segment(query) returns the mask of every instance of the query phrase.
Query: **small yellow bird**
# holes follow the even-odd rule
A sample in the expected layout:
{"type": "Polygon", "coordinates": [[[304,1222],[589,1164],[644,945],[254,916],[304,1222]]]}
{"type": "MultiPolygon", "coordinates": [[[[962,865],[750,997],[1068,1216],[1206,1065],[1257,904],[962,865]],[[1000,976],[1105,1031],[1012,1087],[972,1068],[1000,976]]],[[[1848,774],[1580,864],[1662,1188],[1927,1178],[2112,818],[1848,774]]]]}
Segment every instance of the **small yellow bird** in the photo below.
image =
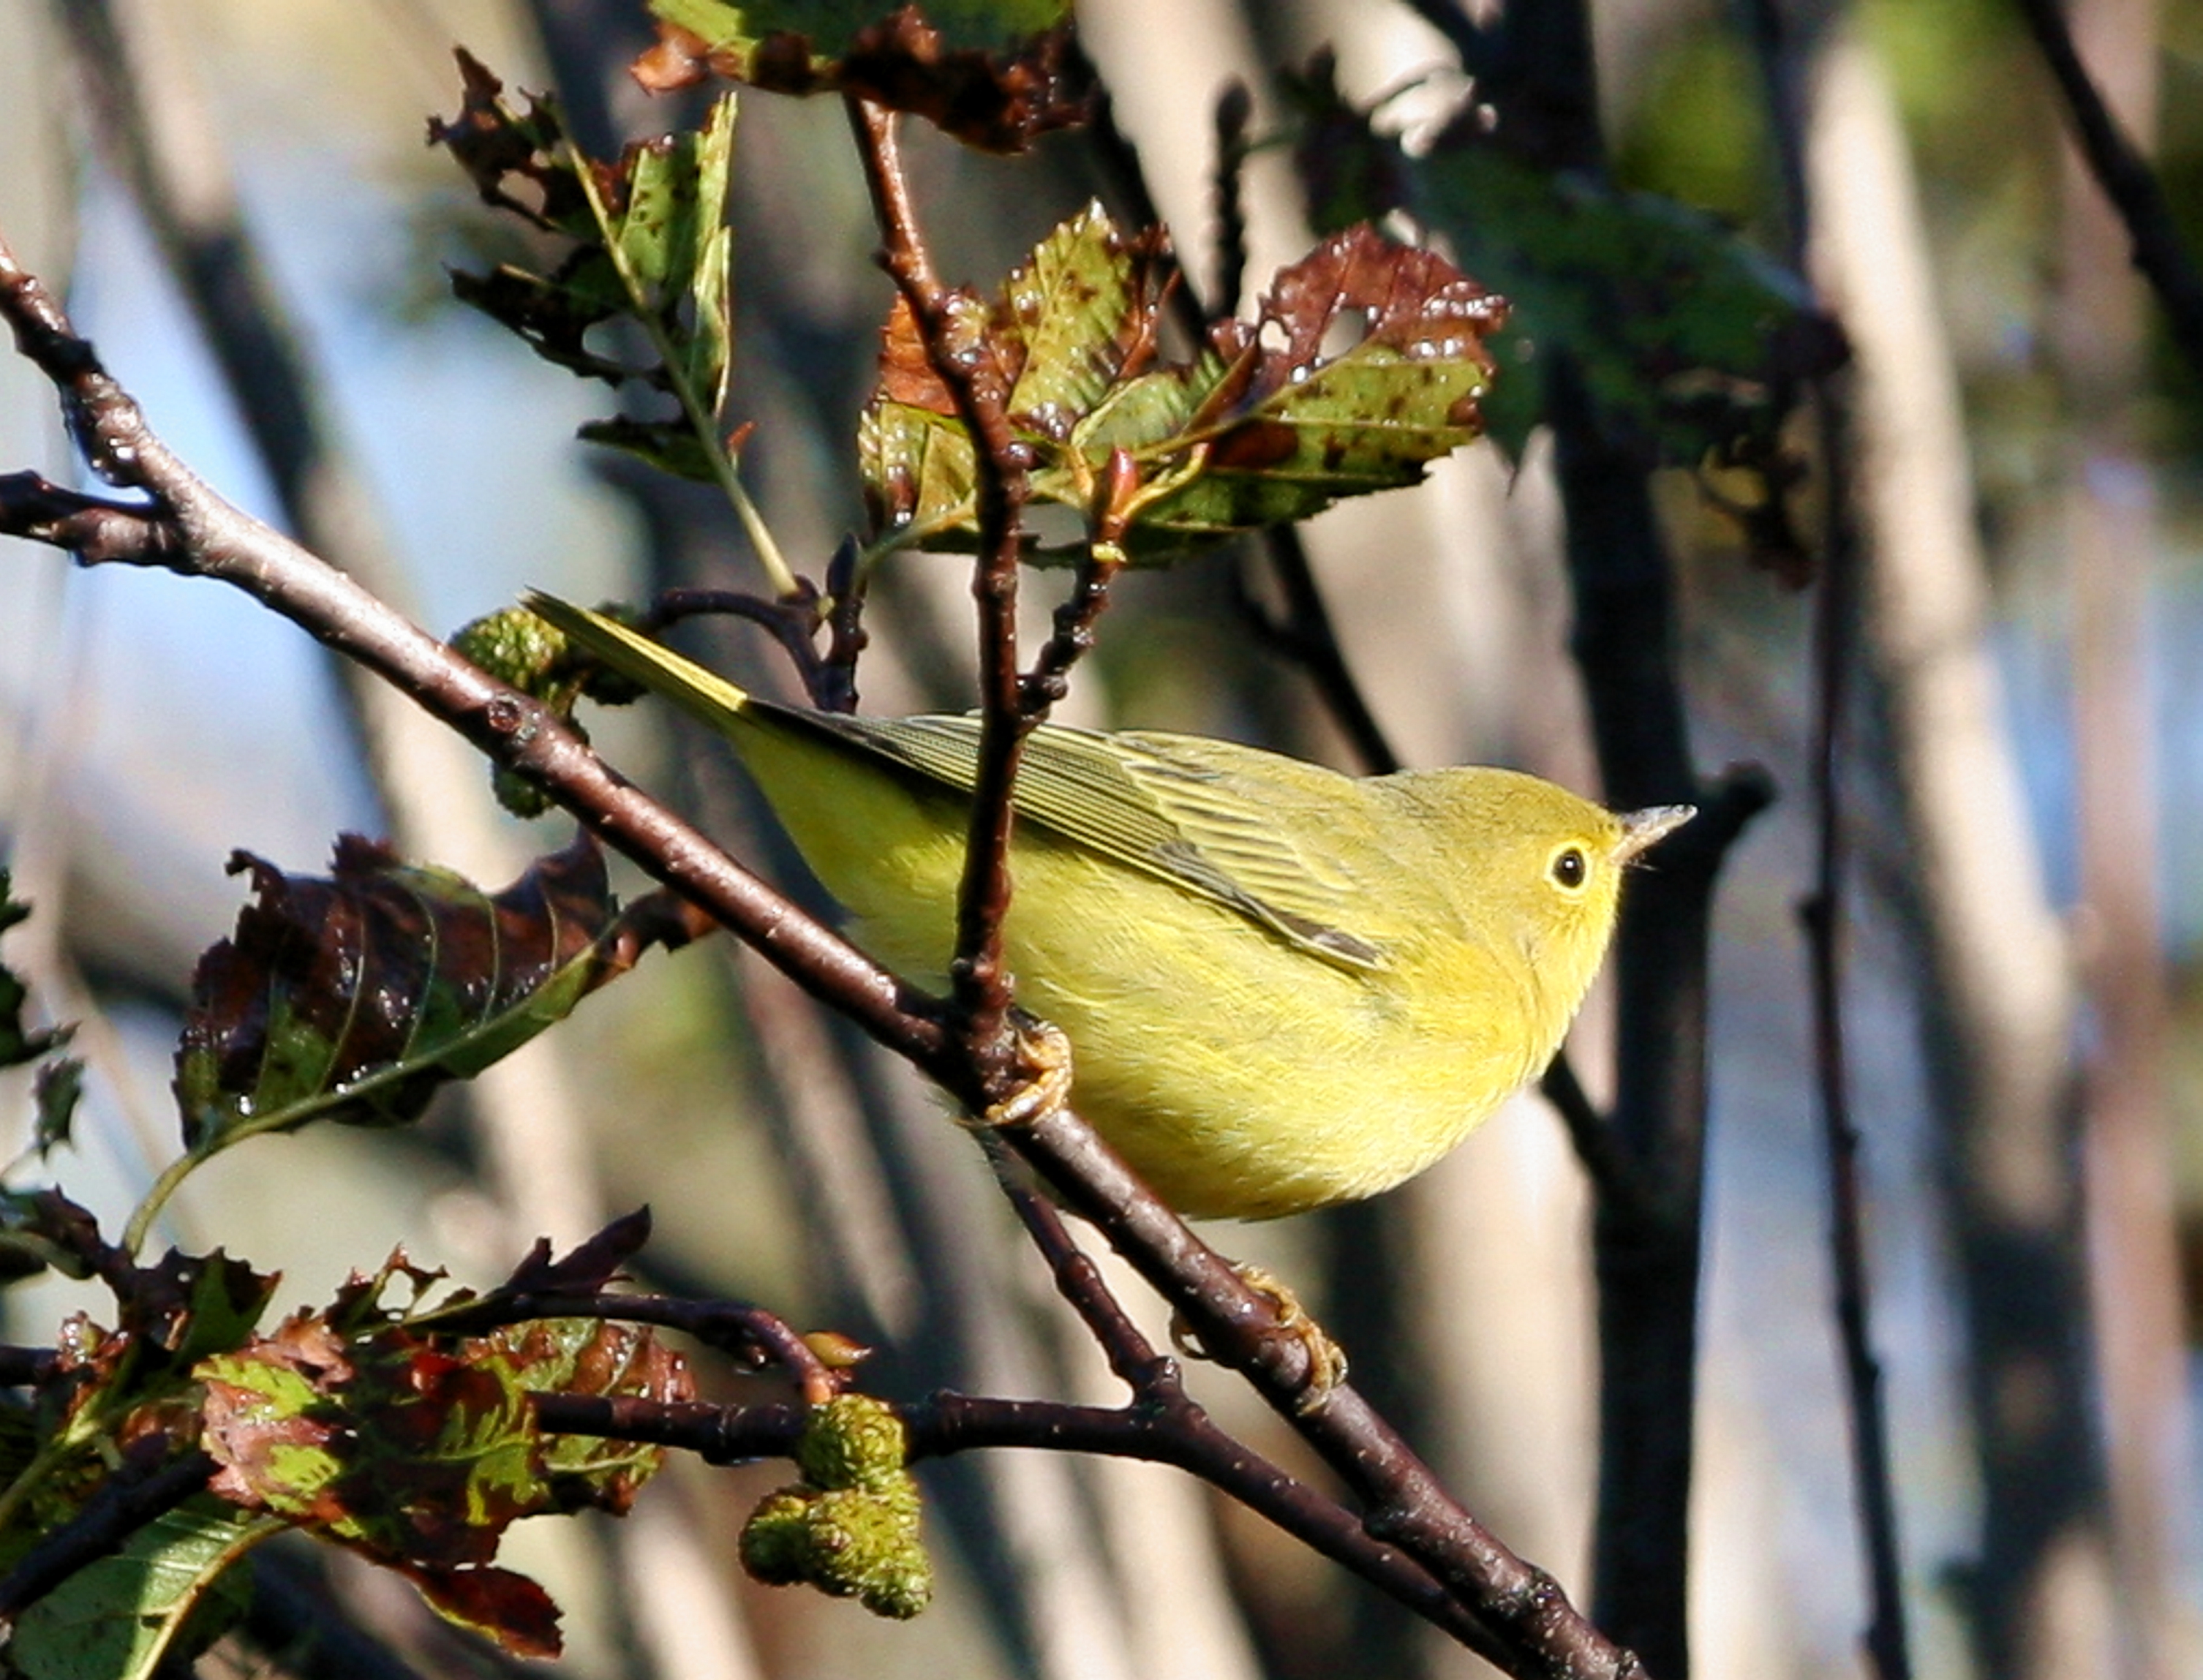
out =
{"type": "MultiPolygon", "coordinates": [[[[1617,815],[1539,778],[1501,768],[1462,767],[1359,779],[1261,750],[1202,737],[1042,725],[1028,737],[1015,788],[1014,897],[1002,934],[1019,1006],[1061,1028],[1072,1045],[1072,1104],[1176,1209],[1190,1216],[1268,1218],[1376,1194],[1432,1164],[1549,1063],[1597,972],[1613,932],[1623,867],[1693,813],[1682,805],[1617,815]]],[[[818,877],[854,917],[859,943],[899,973],[938,986],[949,964],[979,731],[976,717],[865,718],[789,707],[759,699],[622,624],[538,592],[526,604],[603,663],[687,710],[729,740],[818,877]]]]}

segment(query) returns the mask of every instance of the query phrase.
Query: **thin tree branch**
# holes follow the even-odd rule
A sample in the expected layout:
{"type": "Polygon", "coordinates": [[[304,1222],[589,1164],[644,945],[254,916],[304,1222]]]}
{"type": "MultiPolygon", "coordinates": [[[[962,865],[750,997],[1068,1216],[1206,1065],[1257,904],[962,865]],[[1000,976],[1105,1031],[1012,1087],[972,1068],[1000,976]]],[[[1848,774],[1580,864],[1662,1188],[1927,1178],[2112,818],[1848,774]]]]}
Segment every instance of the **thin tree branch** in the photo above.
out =
{"type": "MultiPolygon", "coordinates": [[[[1402,766],[1346,662],[1297,531],[1292,525],[1265,529],[1261,543],[1285,600],[1283,618],[1274,618],[1242,595],[1249,620],[1266,645],[1300,666],[1350,741],[1366,773],[1387,773],[1402,766]]],[[[1099,103],[1090,135],[1102,170],[1138,226],[1158,226],[1162,220],[1135,147],[1113,121],[1113,109],[1106,100],[1099,103]]],[[[1178,327],[1196,345],[1204,341],[1209,327],[1207,314],[1181,263],[1178,284],[1169,289],[1168,304],[1178,327]]],[[[1222,266],[1228,281],[1243,265],[1243,253],[1234,257],[1228,243],[1222,266]]],[[[1231,219],[1228,209],[1223,234],[1227,243],[1244,234],[1231,219]]],[[[1226,125],[1231,109],[1229,93],[1220,109],[1219,125],[1226,125]]]]}
{"type": "MultiPolygon", "coordinates": [[[[117,541],[87,560],[153,565],[233,584],[385,679],[494,759],[540,781],[614,849],[636,858],[749,942],[807,990],[843,1011],[864,1030],[959,1093],[984,1103],[945,1032],[937,1007],[801,912],[671,813],[611,774],[547,707],[497,683],[311,553],[227,503],[181,463],[150,428],[134,400],[112,379],[50,295],[0,241],[0,308],[23,355],[54,382],[86,458],[111,484],[151,495],[156,513],[132,529],[142,541],[133,548],[117,541]]],[[[17,524],[0,500],[0,532],[37,537],[37,524],[17,524]]],[[[109,519],[102,535],[118,540],[123,529],[109,519]]]]}
{"type": "MultiPolygon", "coordinates": [[[[1858,535],[1852,502],[1849,459],[1853,443],[1849,405],[1840,385],[1823,378],[1813,385],[1814,446],[1824,509],[1814,658],[1816,694],[1809,762],[1816,837],[1815,885],[1797,908],[1806,945],[1816,1068],[1828,1171],[1829,1233],[1837,1333],[1850,1414],[1852,1469],[1869,1606],[1863,1647],[1880,1680],[1909,1680],[1912,1671],[1902,1578],[1901,1552],[1880,1364],[1873,1351],[1871,1294],[1859,1161],[1862,1140],[1852,1112],[1843,1009],[1843,947],[1846,880],[1842,765],[1857,645],[1858,535]]],[[[1806,52],[1777,0],[1749,0],[1744,17],[1759,72],[1784,210],[1786,257],[1795,272],[1805,272],[1813,222],[1803,92],[1806,52]]]]}
{"type": "Polygon", "coordinates": [[[777,1313],[735,1302],[597,1291],[568,1292],[499,1289],[484,1298],[427,1316],[416,1322],[420,1330],[443,1335],[478,1335],[506,1326],[563,1317],[647,1324],[679,1330],[746,1367],[778,1364],[800,1385],[806,1404],[821,1404],[838,1392],[842,1384],[801,1336],[777,1313]]]}
{"type": "MultiPolygon", "coordinates": [[[[1398,1548],[1373,1536],[1344,1509],[1226,1435],[1188,1398],[1166,1407],[1144,1400],[1125,1409],[943,1393],[894,1408],[907,1428],[910,1463],[976,1451],[1029,1449],[1090,1453],[1168,1465],[1197,1476],[1409,1606],[1492,1661],[1507,1665],[1509,1653],[1430,1573],[1398,1548]]],[[[792,1456],[806,1425],[805,1408],[787,1403],[724,1405],[545,1393],[530,1396],[539,1425],[558,1432],[655,1444],[694,1452],[707,1462],[727,1464],[792,1456]]]]}
{"type": "Polygon", "coordinates": [[[1009,429],[1006,392],[991,373],[973,321],[958,322],[960,299],[942,282],[924,245],[900,160],[894,115],[879,106],[852,98],[848,107],[883,240],[880,260],[909,308],[934,371],[949,393],[972,442],[977,470],[975,498],[979,554],[972,589],[977,607],[982,725],[964,876],[959,895],[956,951],[951,977],[974,1062],[1004,1079],[1013,1073],[1017,1046],[1008,1028],[1011,997],[1001,952],[1001,927],[1013,893],[1007,853],[1014,815],[1012,791],[1024,737],[1038,719],[1024,711],[1018,671],[1016,615],[1024,505],[1028,495],[1027,456],[1009,429]]]}
{"type": "Polygon", "coordinates": [[[2082,62],[2059,0],[2015,0],[2018,9],[2064,100],[2077,145],[2090,171],[2126,228],[2131,243],[2131,261],[2158,297],[2174,341],[2194,372],[2203,376],[2203,277],[2182,239],[2156,173],[2111,113],[2082,62]]]}
{"type": "Polygon", "coordinates": [[[167,1442],[153,1440],[147,1446],[151,1464],[132,1463],[107,1477],[70,1518],[44,1533],[0,1580],[0,1625],[11,1624],[21,1612],[83,1568],[119,1550],[136,1531],[202,1490],[218,1466],[210,1456],[197,1448],[172,1458],[167,1442]]]}

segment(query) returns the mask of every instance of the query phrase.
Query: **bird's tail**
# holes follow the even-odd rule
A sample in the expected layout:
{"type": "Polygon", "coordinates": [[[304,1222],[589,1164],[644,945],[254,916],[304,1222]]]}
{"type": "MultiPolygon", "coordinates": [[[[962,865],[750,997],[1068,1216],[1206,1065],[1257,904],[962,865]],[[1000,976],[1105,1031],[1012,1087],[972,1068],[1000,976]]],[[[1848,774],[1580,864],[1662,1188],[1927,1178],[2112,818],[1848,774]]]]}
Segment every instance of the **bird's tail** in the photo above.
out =
{"type": "Polygon", "coordinates": [[[643,634],[606,616],[540,591],[529,590],[523,603],[606,665],[651,691],[672,701],[707,725],[729,736],[748,726],[753,701],[745,690],[643,634]]]}

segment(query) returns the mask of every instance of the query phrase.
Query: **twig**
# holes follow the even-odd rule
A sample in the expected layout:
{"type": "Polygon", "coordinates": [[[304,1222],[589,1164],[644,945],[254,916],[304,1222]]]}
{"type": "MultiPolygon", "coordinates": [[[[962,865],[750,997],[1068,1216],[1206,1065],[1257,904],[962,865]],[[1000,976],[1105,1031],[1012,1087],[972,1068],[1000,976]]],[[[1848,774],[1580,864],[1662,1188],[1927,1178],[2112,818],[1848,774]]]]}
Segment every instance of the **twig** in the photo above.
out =
{"type": "Polygon", "coordinates": [[[1216,306],[1220,311],[1236,311],[1243,298],[1248,254],[1248,231],[1243,198],[1245,165],[1252,150],[1247,136],[1253,98],[1244,82],[1235,78],[1218,98],[1213,115],[1217,151],[1212,195],[1216,224],[1217,271],[1216,306]]]}
{"type": "Polygon", "coordinates": [[[940,279],[924,244],[900,160],[892,113],[853,98],[848,107],[883,244],[879,258],[911,311],[934,372],[947,389],[972,441],[976,466],[975,502],[979,553],[972,588],[977,608],[982,724],[963,881],[959,894],[956,950],[951,975],[970,1054],[992,1085],[1015,1080],[1016,1044],[1008,1029],[1011,997],[1001,953],[1001,928],[1012,894],[1007,849],[1014,818],[1012,791],[1024,736],[1037,720],[1022,709],[1016,645],[1016,613],[1024,506],[1028,495],[1027,455],[1010,430],[1005,392],[976,338],[973,322],[958,323],[960,299],[940,279]]]}
{"type": "MultiPolygon", "coordinates": [[[[1857,541],[1848,464],[1853,443],[1849,405],[1840,390],[1824,379],[1813,386],[1814,433],[1824,510],[1820,599],[1815,631],[1815,708],[1809,760],[1816,834],[1816,884],[1798,910],[1806,944],[1816,1067],[1828,1168],[1831,1260],[1836,1285],[1835,1315],[1850,1412],[1854,1478],[1869,1605],[1864,1647],[1880,1680],[1909,1680],[1912,1673],[1881,1369],[1870,1342],[1871,1298],[1858,1162],[1862,1140],[1852,1115],[1844,1030],[1841,947],[1846,861],[1840,768],[1857,633],[1857,541]]],[[[1761,75],[1785,213],[1787,258],[1801,273],[1807,256],[1812,213],[1800,88],[1804,59],[1788,20],[1775,0],[1750,0],[1744,16],[1761,75]]]]}
{"type": "Polygon", "coordinates": [[[739,591],[700,587],[677,587],[659,591],[638,622],[638,627],[654,635],[687,618],[711,615],[740,618],[766,629],[786,653],[812,703],[818,703],[824,683],[823,661],[812,639],[821,623],[820,597],[806,581],[798,578],[796,592],[785,599],[770,599],[739,591]]]}
{"type": "MultiPolygon", "coordinates": [[[[1296,526],[1275,526],[1264,530],[1261,541],[1285,602],[1282,620],[1264,612],[1242,586],[1242,607],[1264,644],[1300,665],[1348,738],[1366,772],[1385,773],[1402,767],[1345,661],[1296,526]]],[[[1113,111],[1106,100],[1098,104],[1090,133],[1103,172],[1140,226],[1158,225],[1161,219],[1136,149],[1113,122],[1113,111]]],[[[1169,289],[1168,303],[1179,328],[1196,345],[1205,340],[1208,326],[1202,303],[1180,267],[1180,283],[1169,289]]],[[[1244,252],[1233,255],[1233,241],[1243,241],[1243,233],[1226,214],[1220,231],[1226,242],[1220,265],[1236,293],[1244,252]]],[[[1219,127],[1228,125],[1231,111],[1229,92],[1219,108],[1219,127]]]]}
{"type": "Polygon", "coordinates": [[[767,1310],[725,1300],[703,1300],[635,1293],[498,1290],[487,1297],[422,1317],[416,1327],[441,1335],[478,1335],[502,1327],[549,1319],[574,1318],[648,1324],[680,1330],[745,1366],[778,1364],[800,1384],[806,1404],[818,1405],[838,1393],[842,1384],[808,1344],[783,1318],[767,1310]]]}
{"type": "MultiPolygon", "coordinates": [[[[1166,1464],[1199,1477],[1407,1606],[1493,1662],[1507,1665],[1509,1653],[1432,1575],[1394,1546],[1373,1536],[1338,1505],[1224,1434],[1190,1399],[1168,1408],[1144,1402],[1124,1408],[972,1396],[946,1392],[895,1407],[906,1427],[911,1463],[983,1450],[1030,1449],[1077,1452],[1166,1464]]],[[[708,1463],[731,1464],[792,1455],[805,1427],[805,1409],[786,1403],[727,1405],[541,1393],[530,1397],[539,1425],[558,1432],[655,1444],[694,1452],[708,1463]]]]}
{"type": "Polygon", "coordinates": [[[1620,1145],[1608,1116],[1599,1111],[1583,1088],[1569,1061],[1564,1055],[1555,1059],[1539,1081],[1540,1092],[1555,1109],[1568,1135],[1579,1162],[1592,1182],[1599,1204],[1621,1210],[1631,1218],[1647,1218],[1651,1212],[1633,1162],[1620,1145]]]}
{"type": "Polygon", "coordinates": [[[0,1580],[0,1624],[10,1624],[22,1612],[86,1566],[115,1553],[139,1529],[204,1488],[217,1467],[212,1457],[197,1448],[170,1458],[167,1442],[151,1440],[145,1456],[155,1459],[151,1464],[133,1461],[105,1479],[70,1518],[44,1534],[0,1580]]]}
{"type": "Polygon", "coordinates": [[[1388,774],[1403,767],[1348,665],[1296,527],[1271,527],[1262,533],[1263,548],[1285,600],[1283,616],[1272,615],[1243,587],[1240,597],[1243,615],[1264,645],[1300,666],[1345,735],[1365,774],[1388,774]]]}
{"type": "Polygon", "coordinates": [[[1078,1313],[1102,1350],[1115,1375],[1138,1395],[1179,1390],[1173,1362],[1161,1356],[1107,1288],[1092,1259],[1077,1246],[1054,1204],[1029,1188],[1006,1181],[1004,1189],[1035,1245],[1048,1263],[1059,1292],[1078,1313]]]}
{"type": "Polygon", "coordinates": [[[1274,1299],[1256,1291],[1151,1195],[1090,1131],[1059,1113],[1004,1132],[1004,1138],[1181,1313],[1210,1358],[1243,1377],[1313,1445],[1363,1503],[1365,1528],[1414,1556],[1488,1624],[1503,1646],[1556,1674],[1575,1677],[1641,1675],[1641,1665],[1576,1613],[1550,1576],[1514,1555],[1449,1494],[1429,1468],[1349,1384],[1341,1381],[1310,1406],[1308,1346],[1300,1335],[1279,1328],[1274,1299]]]}
{"type": "Polygon", "coordinates": [[[1103,476],[1102,504],[1096,517],[1092,536],[1079,564],[1073,589],[1053,615],[1053,634],[1019,684],[1020,710],[1025,717],[1039,719],[1067,695],[1070,671],[1095,645],[1094,626],[1109,603],[1112,583],[1127,562],[1121,544],[1139,487],[1136,464],[1127,450],[1113,447],[1103,476]]]}
{"type": "MultiPolygon", "coordinates": [[[[1058,1287],[1102,1346],[1114,1374],[1133,1391],[1135,1405],[1125,1416],[1138,1426],[1120,1452],[1116,1446],[1100,1449],[1173,1464],[1201,1477],[1319,1551],[1387,1589],[1391,1596],[1418,1609],[1474,1650],[1497,1662],[1501,1647],[1470,1610],[1446,1590],[1422,1565],[1377,1541],[1337,1501],[1317,1493],[1222,1431],[1184,1389],[1178,1361],[1158,1352],[1109,1292],[1092,1259],[1078,1248],[1054,1205],[1028,1189],[1006,1186],[1020,1218],[1048,1263],[1058,1287]]],[[[973,1427],[989,1405],[1021,1405],[948,1396],[964,1412],[962,1428],[973,1427]]],[[[1045,1415],[1025,1411],[1001,1414],[1049,1428],[1045,1415]]],[[[940,1452],[963,1449],[952,1431],[933,1446],[940,1452]]]]}
{"type": "Polygon", "coordinates": [[[2062,95],[2083,159],[2126,228],[2132,244],[2131,262],[2153,290],[2165,312],[2171,335],[2193,371],[2203,376],[2203,279],[2180,235],[2157,175],[2112,115],[2081,60],[2059,0],[2016,0],[2019,10],[2062,95]]]}
{"type": "Polygon", "coordinates": [[[857,661],[869,639],[861,622],[865,595],[860,565],[862,549],[853,535],[845,536],[830,561],[826,575],[829,643],[823,658],[819,685],[814,692],[814,703],[830,711],[853,712],[859,703],[855,677],[857,661]]]}

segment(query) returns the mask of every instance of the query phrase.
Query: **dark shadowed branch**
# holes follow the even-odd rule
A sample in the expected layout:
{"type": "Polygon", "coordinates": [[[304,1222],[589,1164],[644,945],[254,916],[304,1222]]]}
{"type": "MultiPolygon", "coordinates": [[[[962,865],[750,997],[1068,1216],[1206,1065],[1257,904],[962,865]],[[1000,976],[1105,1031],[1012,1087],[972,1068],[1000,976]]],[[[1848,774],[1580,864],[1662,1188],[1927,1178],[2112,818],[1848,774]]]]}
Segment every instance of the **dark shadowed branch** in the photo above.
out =
{"type": "Polygon", "coordinates": [[[2061,0],[2016,0],[2020,12],[2064,99],[2077,144],[2088,167],[2124,225],[2131,242],[2131,259],[2165,308],[2171,334],[2193,371],[2203,376],[2203,277],[2182,240],[2157,174],[2111,113],[2078,54],[2061,0]]]}

